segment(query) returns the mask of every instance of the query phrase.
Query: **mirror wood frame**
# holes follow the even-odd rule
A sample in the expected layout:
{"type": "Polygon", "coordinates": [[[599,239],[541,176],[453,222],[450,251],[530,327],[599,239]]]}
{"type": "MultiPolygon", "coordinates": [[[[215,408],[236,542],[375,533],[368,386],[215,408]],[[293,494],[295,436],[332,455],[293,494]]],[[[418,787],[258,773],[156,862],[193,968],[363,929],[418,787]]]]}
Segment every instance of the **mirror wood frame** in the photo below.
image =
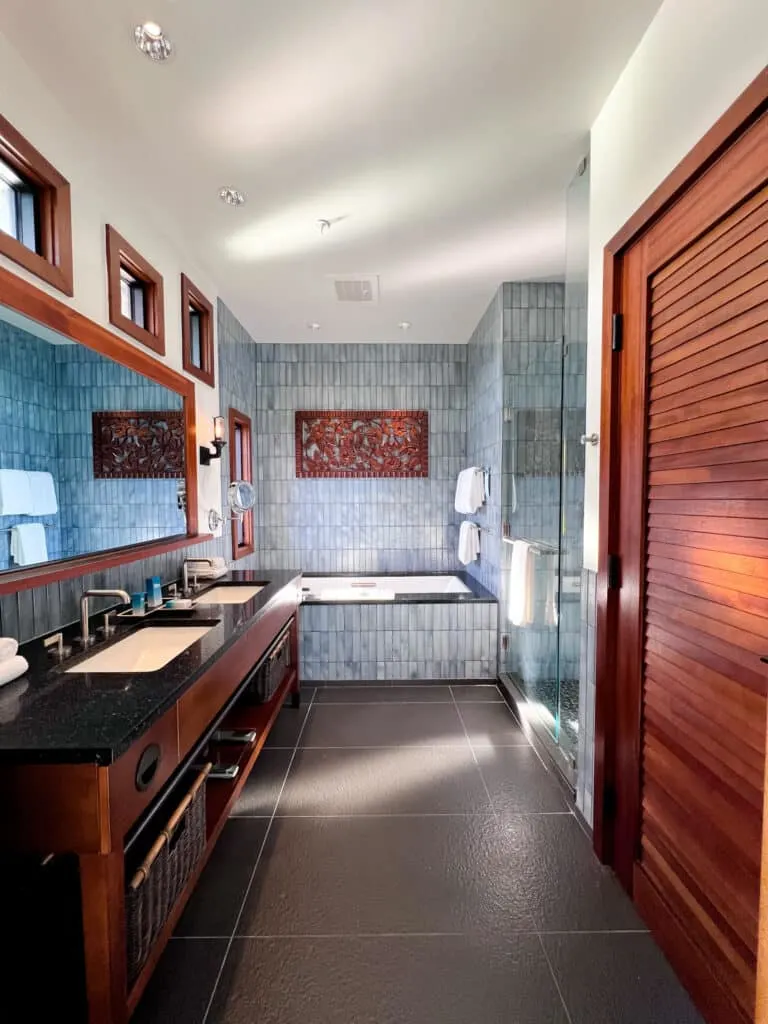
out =
{"type": "Polygon", "coordinates": [[[182,397],[185,427],[185,472],[187,503],[187,533],[133,545],[124,546],[22,569],[11,569],[0,572],[0,595],[38,587],[146,558],[209,540],[212,535],[198,533],[197,482],[197,455],[195,385],[192,380],[162,363],[150,353],[119,337],[58,299],[6,269],[0,266],[0,303],[92,350],[97,352],[171,390],[182,397]]]}

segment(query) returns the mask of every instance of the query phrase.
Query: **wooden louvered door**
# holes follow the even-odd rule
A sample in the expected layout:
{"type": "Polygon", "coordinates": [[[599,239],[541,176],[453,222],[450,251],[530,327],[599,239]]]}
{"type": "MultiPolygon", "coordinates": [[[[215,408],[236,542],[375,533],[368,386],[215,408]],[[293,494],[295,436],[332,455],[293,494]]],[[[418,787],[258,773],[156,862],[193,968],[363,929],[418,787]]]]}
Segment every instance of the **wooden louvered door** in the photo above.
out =
{"type": "Polygon", "coordinates": [[[619,381],[619,548],[622,570],[616,662],[618,685],[635,694],[636,705],[619,727],[618,743],[627,743],[624,772],[635,772],[634,788],[619,777],[620,815],[632,835],[630,872],[617,866],[641,911],[710,1022],[729,1024],[754,1020],[765,759],[768,634],[768,115],[764,115],[623,255],[619,302],[625,322],[625,349],[617,358],[619,381]]]}

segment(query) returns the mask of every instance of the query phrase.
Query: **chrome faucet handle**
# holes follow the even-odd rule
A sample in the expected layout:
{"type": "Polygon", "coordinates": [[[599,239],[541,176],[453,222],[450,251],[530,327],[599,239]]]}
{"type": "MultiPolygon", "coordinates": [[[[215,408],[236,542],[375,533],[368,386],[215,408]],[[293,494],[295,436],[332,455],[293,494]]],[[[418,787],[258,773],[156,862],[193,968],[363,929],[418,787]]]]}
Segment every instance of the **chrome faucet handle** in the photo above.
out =
{"type": "Polygon", "coordinates": [[[64,644],[63,632],[58,632],[43,640],[43,645],[47,652],[49,657],[56,658],[60,661],[72,654],[72,648],[64,644]]]}

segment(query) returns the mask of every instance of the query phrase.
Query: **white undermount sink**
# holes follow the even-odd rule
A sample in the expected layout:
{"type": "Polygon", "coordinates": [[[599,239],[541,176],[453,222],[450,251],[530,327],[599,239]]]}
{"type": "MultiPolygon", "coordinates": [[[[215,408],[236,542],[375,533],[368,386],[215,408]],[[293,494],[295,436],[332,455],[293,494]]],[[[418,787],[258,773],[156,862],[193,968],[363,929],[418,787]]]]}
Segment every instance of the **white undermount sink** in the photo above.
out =
{"type": "Polygon", "coordinates": [[[217,586],[208,591],[195,600],[194,605],[234,604],[245,604],[263,590],[265,586],[255,585],[232,585],[230,586],[217,586]]]}
{"type": "Polygon", "coordinates": [[[204,636],[212,629],[213,625],[197,626],[184,626],[155,627],[149,626],[137,630],[112,646],[86,659],[76,666],[67,669],[67,673],[147,673],[159,670],[204,636]]]}

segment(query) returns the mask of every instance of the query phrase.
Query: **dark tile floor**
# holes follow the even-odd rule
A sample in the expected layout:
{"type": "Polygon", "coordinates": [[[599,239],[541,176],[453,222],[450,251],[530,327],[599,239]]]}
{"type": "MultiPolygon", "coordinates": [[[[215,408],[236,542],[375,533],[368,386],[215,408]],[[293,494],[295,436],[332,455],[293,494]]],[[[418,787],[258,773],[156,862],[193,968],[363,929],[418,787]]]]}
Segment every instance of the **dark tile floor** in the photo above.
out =
{"type": "Polygon", "coordinates": [[[694,1024],[701,1020],[612,875],[600,866],[560,787],[533,749],[494,686],[325,687],[306,692],[302,711],[285,708],[133,1020],[138,1024],[545,1024],[694,1024]]]}

